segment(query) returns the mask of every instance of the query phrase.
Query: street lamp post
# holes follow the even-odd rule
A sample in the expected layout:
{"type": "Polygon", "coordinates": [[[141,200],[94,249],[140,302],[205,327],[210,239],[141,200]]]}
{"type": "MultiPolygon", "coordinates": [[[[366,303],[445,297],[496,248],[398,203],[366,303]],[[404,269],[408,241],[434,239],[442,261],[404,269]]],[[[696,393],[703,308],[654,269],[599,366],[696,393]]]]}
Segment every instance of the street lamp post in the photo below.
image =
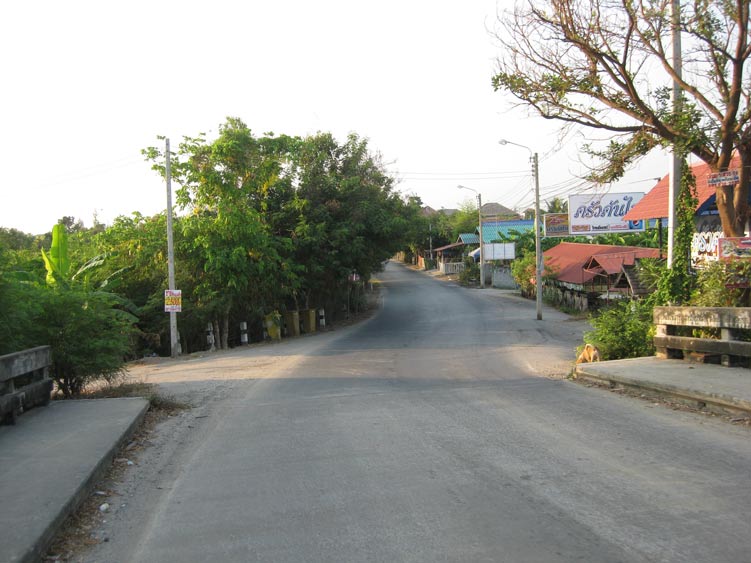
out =
{"type": "Polygon", "coordinates": [[[480,257],[480,288],[484,289],[485,285],[484,266],[484,246],[483,241],[482,218],[482,208],[481,193],[471,188],[462,185],[458,185],[458,189],[466,189],[474,192],[477,196],[478,205],[479,233],[480,257]]]}
{"type": "Polygon", "coordinates": [[[535,216],[534,220],[535,240],[535,261],[536,265],[535,269],[536,297],[536,314],[537,320],[542,320],[542,259],[540,235],[540,214],[539,191],[539,171],[538,154],[532,151],[529,147],[503,139],[498,142],[503,145],[508,144],[518,146],[529,151],[533,167],[533,171],[535,186],[535,216]]]}

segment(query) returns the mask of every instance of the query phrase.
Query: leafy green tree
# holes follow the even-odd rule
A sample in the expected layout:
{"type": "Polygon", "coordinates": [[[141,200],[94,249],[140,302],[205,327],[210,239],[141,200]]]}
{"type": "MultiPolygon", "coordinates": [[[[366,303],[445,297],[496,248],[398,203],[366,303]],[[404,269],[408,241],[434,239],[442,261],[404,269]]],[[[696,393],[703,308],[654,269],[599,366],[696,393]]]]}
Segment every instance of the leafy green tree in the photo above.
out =
{"type": "Polygon", "coordinates": [[[301,265],[305,273],[303,291],[315,301],[331,301],[348,289],[348,274],[355,273],[365,280],[381,268],[382,263],[407,243],[417,210],[416,204],[408,205],[393,191],[393,181],[385,172],[378,156],[370,153],[366,141],[352,134],[342,146],[330,134],[320,134],[304,140],[295,161],[299,184],[296,193],[296,204],[299,211],[299,220],[293,235],[296,262],[301,265]]]}
{"type": "Polygon", "coordinates": [[[604,182],[620,178],[627,166],[659,145],[676,146],[706,163],[714,171],[728,170],[734,150],[741,156],[739,185],[717,187],[717,202],[724,232],[729,236],[743,236],[749,212],[748,199],[751,174],[751,84],[744,76],[749,55],[750,11],[746,0],[681,3],[679,28],[684,38],[684,65],[682,75],[674,68],[671,56],[671,2],[640,0],[550,0],[526,2],[502,18],[498,38],[503,48],[493,82],[495,89],[506,91],[543,117],[615,135],[604,150],[592,148],[592,154],[603,159],[603,166],[593,177],[604,182]],[[683,89],[680,110],[674,111],[669,99],[673,80],[683,89]]]}
{"type": "MultiPolygon", "coordinates": [[[[169,354],[169,318],[164,312],[163,294],[168,285],[167,272],[166,216],[163,212],[150,218],[136,212],[128,216],[119,216],[100,233],[96,234],[91,242],[94,246],[93,253],[108,257],[92,274],[93,283],[132,302],[138,317],[138,351],[147,354],[158,352],[169,354]]],[[[178,287],[184,291],[183,310],[179,318],[179,328],[186,338],[192,337],[192,324],[196,325],[195,330],[202,331],[205,325],[198,327],[206,319],[194,320],[192,302],[189,297],[195,284],[193,278],[186,269],[184,256],[178,255],[176,273],[178,287]]],[[[183,247],[182,228],[182,217],[175,217],[174,224],[175,247],[179,250],[183,247]]],[[[189,340],[184,341],[184,351],[188,350],[189,340]]]]}
{"type": "Polygon", "coordinates": [[[479,218],[478,215],[477,202],[471,199],[466,199],[460,206],[458,211],[451,215],[450,220],[452,228],[452,242],[457,240],[459,235],[465,233],[474,233],[477,231],[479,218]]]}
{"type": "Polygon", "coordinates": [[[568,213],[568,201],[565,200],[559,197],[554,197],[546,202],[546,208],[545,213],[568,213]]]}
{"type": "MultiPolygon", "coordinates": [[[[289,286],[289,269],[282,265],[278,252],[284,241],[271,236],[272,226],[264,216],[280,209],[274,200],[275,190],[283,173],[285,140],[268,137],[262,141],[255,137],[247,126],[238,118],[229,118],[219,129],[219,137],[210,143],[203,134],[195,138],[185,137],[172,164],[173,179],[179,186],[176,199],[179,206],[190,214],[182,221],[185,243],[183,261],[198,282],[195,286],[194,302],[215,324],[217,341],[221,347],[227,347],[230,314],[235,306],[244,301],[255,301],[260,306],[276,288],[289,286]]],[[[163,173],[165,156],[159,149],[152,147],[143,152],[154,164],[154,168],[163,173]]]]}

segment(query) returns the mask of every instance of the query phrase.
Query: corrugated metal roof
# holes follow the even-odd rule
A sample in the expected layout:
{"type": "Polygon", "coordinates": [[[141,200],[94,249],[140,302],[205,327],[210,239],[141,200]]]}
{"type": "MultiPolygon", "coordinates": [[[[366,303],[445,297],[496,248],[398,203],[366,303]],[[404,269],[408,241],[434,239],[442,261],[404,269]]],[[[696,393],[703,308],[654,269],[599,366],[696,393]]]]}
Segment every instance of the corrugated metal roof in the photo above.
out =
{"type": "Polygon", "coordinates": [[[592,265],[593,260],[607,273],[618,273],[623,265],[632,265],[636,258],[659,257],[659,250],[651,248],[563,242],[543,253],[545,264],[551,266],[557,273],[556,278],[560,281],[583,285],[594,278],[597,272],[586,269],[592,265]]]}
{"type": "MultiPolygon", "coordinates": [[[[670,176],[668,173],[625,215],[624,220],[631,221],[646,219],[662,219],[668,217],[668,203],[669,181],[670,176]]],[[[692,165],[691,169],[696,178],[696,185],[698,204],[696,210],[711,202],[709,200],[714,198],[716,189],[708,185],[707,178],[712,172],[708,165],[702,162],[692,165]]],[[[740,164],[740,159],[737,155],[733,159],[729,168],[738,168],[740,164]]]]}
{"type": "Polygon", "coordinates": [[[463,246],[464,246],[464,244],[460,242],[456,242],[458,243],[454,243],[433,249],[434,253],[435,252],[441,251],[453,248],[457,248],[463,246]]]}
{"type": "Polygon", "coordinates": [[[459,235],[457,242],[464,244],[479,244],[479,235],[475,233],[463,233],[459,235]]]}
{"type": "Polygon", "coordinates": [[[511,236],[510,231],[516,231],[523,232],[533,231],[534,227],[534,220],[512,220],[510,221],[483,221],[483,241],[489,243],[501,239],[499,233],[506,237],[511,236]]]}

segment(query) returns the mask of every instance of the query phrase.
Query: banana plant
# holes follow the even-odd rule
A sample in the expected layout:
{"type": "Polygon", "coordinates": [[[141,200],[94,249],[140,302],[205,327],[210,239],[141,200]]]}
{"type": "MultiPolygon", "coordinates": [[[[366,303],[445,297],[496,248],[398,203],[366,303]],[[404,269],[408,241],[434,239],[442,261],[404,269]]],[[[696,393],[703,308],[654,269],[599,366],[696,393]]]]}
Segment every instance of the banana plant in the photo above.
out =
{"type": "Polygon", "coordinates": [[[70,271],[70,260],[68,250],[67,231],[63,224],[59,223],[53,226],[52,233],[52,242],[50,250],[48,255],[42,248],[41,251],[47,272],[46,281],[48,285],[53,286],[60,285],[67,286],[71,280],[70,271]]]}

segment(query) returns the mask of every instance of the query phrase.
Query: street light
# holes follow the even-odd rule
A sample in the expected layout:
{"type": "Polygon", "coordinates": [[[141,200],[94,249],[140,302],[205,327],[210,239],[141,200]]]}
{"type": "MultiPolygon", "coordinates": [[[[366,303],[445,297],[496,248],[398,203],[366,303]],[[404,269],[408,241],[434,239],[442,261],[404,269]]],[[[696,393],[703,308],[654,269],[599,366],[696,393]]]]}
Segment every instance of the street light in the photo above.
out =
{"type": "Polygon", "coordinates": [[[473,192],[477,195],[478,207],[479,229],[480,258],[480,288],[484,289],[485,285],[484,266],[484,256],[482,224],[482,214],[481,210],[482,206],[481,198],[481,194],[476,190],[462,185],[458,185],[457,188],[461,189],[465,189],[473,192]]]}
{"type": "Polygon", "coordinates": [[[542,320],[542,258],[540,236],[540,215],[539,192],[539,177],[538,154],[532,151],[529,147],[503,139],[499,141],[500,146],[509,144],[524,148],[529,151],[533,166],[533,170],[535,185],[535,216],[534,223],[535,237],[536,287],[536,310],[537,320],[542,320]]]}

